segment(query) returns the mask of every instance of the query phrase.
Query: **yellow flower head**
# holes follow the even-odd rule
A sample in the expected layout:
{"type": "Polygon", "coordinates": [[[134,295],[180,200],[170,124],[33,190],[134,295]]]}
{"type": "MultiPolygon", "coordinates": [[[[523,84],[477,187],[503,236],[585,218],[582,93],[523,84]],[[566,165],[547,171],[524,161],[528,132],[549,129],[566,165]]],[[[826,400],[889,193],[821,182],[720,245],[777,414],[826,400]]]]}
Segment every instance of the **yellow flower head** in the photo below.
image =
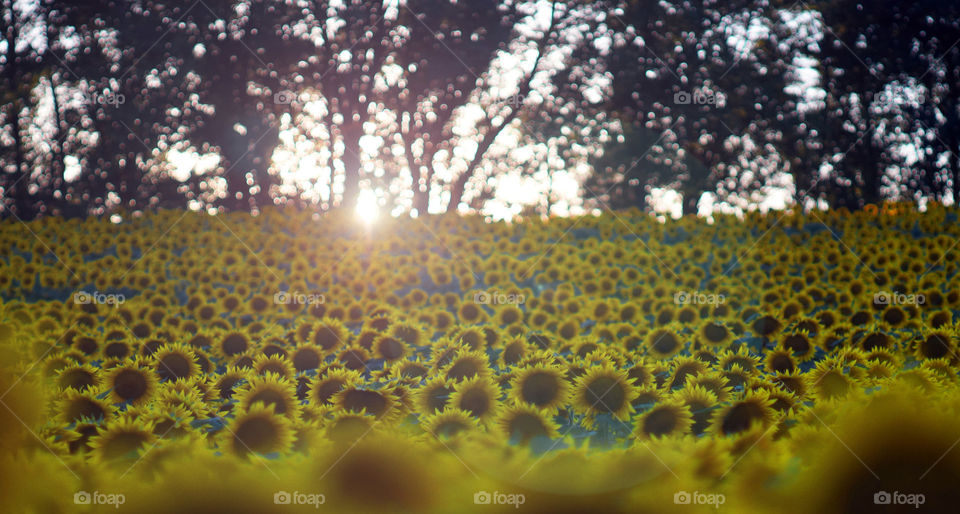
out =
{"type": "Polygon", "coordinates": [[[607,413],[619,419],[625,419],[633,410],[631,403],[637,396],[637,390],[625,372],[608,365],[594,367],[578,378],[573,390],[573,405],[591,416],[607,413]]]}
{"type": "Polygon", "coordinates": [[[564,369],[558,366],[548,365],[533,365],[518,369],[510,383],[509,397],[518,404],[526,404],[550,412],[569,401],[570,385],[565,376],[564,369]]]}

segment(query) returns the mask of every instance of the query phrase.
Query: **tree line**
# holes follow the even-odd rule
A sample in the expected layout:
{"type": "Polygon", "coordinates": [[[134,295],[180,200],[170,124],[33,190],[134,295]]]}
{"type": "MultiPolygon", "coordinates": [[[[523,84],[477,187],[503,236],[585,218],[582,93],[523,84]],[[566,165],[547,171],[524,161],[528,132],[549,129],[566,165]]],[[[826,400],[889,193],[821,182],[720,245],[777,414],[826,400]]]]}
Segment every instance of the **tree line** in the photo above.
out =
{"type": "Polygon", "coordinates": [[[283,202],[318,209],[355,206],[362,189],[376,190],[386,206],[420,213],[483,209],[510,176],[546,183],[531,208],[543,214],[555,212],[554,180],[561,176],[576,178],[584,206],[648,209],[655,188],[679,191],[685,213],[695,213],[705,195],[748,207],[777,187],[799,205],[859,208],[888,199],[955,201],[960,197],[960,6],[934,0],[855,2],[579,0],[390,0],[386,1],[208,0],[194,2],[2,0],[0,55],[1,95],[0,159],[3,214],[26,220],[45,213],[68,216],[171,207],[253,210],[283,202]],[[285,174],[307,168],[316,175],[285,174]]]}

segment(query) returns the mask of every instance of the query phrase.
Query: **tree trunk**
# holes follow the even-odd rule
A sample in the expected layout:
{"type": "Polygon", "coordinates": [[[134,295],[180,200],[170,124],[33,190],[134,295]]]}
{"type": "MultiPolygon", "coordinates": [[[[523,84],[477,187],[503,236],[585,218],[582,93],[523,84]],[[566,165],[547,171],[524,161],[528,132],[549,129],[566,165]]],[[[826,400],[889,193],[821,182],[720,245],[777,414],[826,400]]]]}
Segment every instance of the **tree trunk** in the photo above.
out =
{"type": "Polygon", "coordinates": [[[417,209],[418,216],[422,216],[428,214],[429,204],[429,182],[423,188],[419,187],[418,185],[414,185],[414,191],[413,208],[417,209]]]}
{"type": "MultiPolygon", "coordinates": [[[[468,165],[466,170],[460,175],[452,186],[450,200],[446,209],[448,213],[456,212],[462,200],[466,184],[473,176],[483,157],[501,131],[515,119],[520,111],[520,106],[514,106],[501,124],[496,127],[491,126],[486,133],[478,146],[475,156],[468,165]]],[[[556,15],[557,0],[554,0],[551,5],[550,23],[537,45],[537,56],[534,61],[531,71],[524,78],[519,87],[517,98],[523,99],[527,97],[532,89],[532,81],[539,67],[539,63],[544,55],[546,47],[551,35],[555,29],[557,20],[556,15]]]]}
{"type": "Polygon", "coordinates": [[[54,80],[55,72],[50,74],[49,78],[54,120],[54,145],[52,146],[51,167],[51,185],[55,188],[60,187],[65,170],[64,149],[64,141],[62,125],[63,124],[58,95],[56,91],[56,85],[54,80]]]}
{"type": "Polygon", "coordinates": [[[34,215],[32,202],[29,196],[29,179],[25,176],[27,172],[24,161],[21,119],[22,104],[20,92],[16,48],[16,43],[19,37],[16,14],[12,1],[3,5],[10,14],[10,23],[6,28],[7,50],[6,77],[8,81],[8,87],[13,95],[11,110],[11,127],[14,149],[14,158],[16,170],[13,176],[15,186],[6,193],[14,196],[14,203],[17,216],[24,220],[31,219],[34,215]]]}
{"type": "Polygon", "coordinates": [[[402,136],[407,163],[411,176],[412,183],[411,186],[413,194],[412,209],[416,209],[418,216],[422,216],[428,213],[430,186],[432,178],[432,163],[428,165],[423,164],[432,160],[432,154],[426,153],[418,159],[413,153],[413,141],[412,136],[408,133],[404,132],[402,136]],[[427,174],[422,173],[422,168],[427,168],[427,174]]]}
{"type": "Polygon", "coordinates": [[[868,204],[872,204],[876,205],[882,200],[880,191],[882,175],[882,164],[877,156],[881,154],[882,148],[876,148],[872,142],[872,137],[868,134],[864,139],[870,139],[862,142],[862,147],[857,151],[858,157],[857,162],[860,167],[860,176],[862,184],[861,193],[861,208],[868,204]]]}
{"type": "Polygon", "coordinates": [[[683,216],[691,215],[696,216],[698,213],[698,204],[703,192],[695,191],[687,191],[683,193],[682,202],[682,212],[683,216]]]}
{"type": "Polygon", "coordinates": [[[960,152],[960,145],[953,143],[951,152],[958,156],[951,160],[952,164],[952,189],[953,205],[956,206],[960,205],[960,152]]]}
{"type": "Polygon", "coordinates": [[[342,162],[344,166],[344,189],[341,207],[348,210],[352,210],[356,208],[359,192],[360,173],[362,164],[360,157],[361,149],[359,143],[360,134],[354,130],[349,130],[344,133],[343,137],[344,151],[342,157],[342,162]]]}

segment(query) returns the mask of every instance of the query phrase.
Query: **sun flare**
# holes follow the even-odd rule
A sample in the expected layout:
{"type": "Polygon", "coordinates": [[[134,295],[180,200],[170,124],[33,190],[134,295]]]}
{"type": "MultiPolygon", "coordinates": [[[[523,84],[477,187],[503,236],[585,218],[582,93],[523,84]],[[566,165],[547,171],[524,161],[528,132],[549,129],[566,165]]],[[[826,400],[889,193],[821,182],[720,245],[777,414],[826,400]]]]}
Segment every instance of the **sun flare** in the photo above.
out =
{"type": "Polygon", "coordinates": [[[379,207],[377,195],[374,191],[365,189],[360,192],[358,196],[355,212],[358,219],[367,226],[374,224],[379,216],[379,207]]]}

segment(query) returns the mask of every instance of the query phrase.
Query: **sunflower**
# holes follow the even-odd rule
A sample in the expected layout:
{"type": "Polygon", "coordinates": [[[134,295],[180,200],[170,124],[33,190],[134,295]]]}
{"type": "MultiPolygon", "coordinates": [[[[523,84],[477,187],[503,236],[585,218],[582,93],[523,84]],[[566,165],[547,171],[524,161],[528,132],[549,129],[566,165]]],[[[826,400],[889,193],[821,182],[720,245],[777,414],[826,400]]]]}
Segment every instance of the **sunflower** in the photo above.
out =
{"type": "Polygon", "coordinates": [[[420,422],[420,426],[427,432],[435,437],[443,439],[451,439],[459,434],[468,433],[478,428],[477,420],[471,416],[471,414],[463,410],[457,409],[447,409],[424,417],[420,422]]]}
{"type": "Polygon", "coordinates": [[[805,376],[797,373],[783,374],[785,373],[778,373],[767,378],[767,382],[782,390],[790,393],[801,399],[806,399],[809,389],[809,384],[805,376]]]}
{"type": "Polygon", "coordinates": [[[734,389],[739,389],[745,387],[751,380],[754,374],[745,370],[738,364],[734,364],[730,369],[722,372],[722,375],[728,386],[734,389]]]}
{"type": "Polygon", "coordinates": [[[430,372],[430,368],[425,364],[417,360],[406,360],[392,365],[384,369],[389,372],[389,376],[398,379],[417,379],[424,378],[430,372]]]}
{"type": "Polygon", "coordinates": [[[435,330],[441,331],[445,331],[455,323],[455,319],[452,313],[443,310],[433,313],[433,319],[429,321],[425,321],[425,323],[431,324],[435,330]]]}
{"type": "MultiPolygon", "coordinates": [[[[484,336],[485,344],[487,349],[494,348],[499,346],[504,336],[519,337],[526,332],[523,328],[515,326],[505,332],[500,331],[497,327],[487,324],[478,325],[484,336]]],[[[529,333],[527,338],[533,344],[538,345],[550,342],[550,337],[546,335],[541,334],[542,337],[536,337],[533,333],[529,333]],[[534,344],[533,340],[537,340],[534,344]]]]}
{"type": "Polygon", "coordinates": [[[310,336],[309,341],[324,351],[329,353],[346,344],[349,332],[340,320],[328,317],[325,317],[318,322],[310,336]]]}
{"type": "Polygon", "coordinates": [[[756,335],[768,338],[771,338],[775,336],[784,325],[775,317],[771,315],[763,315],[753,321],[751,328],[756,335]]]}
{"type": "Polygon", "coordinates": [[[130,344],[124,340],[108,341],[103,347],[102,352],[103,358],[121,360],[131,355],[132,351],[130,344]]]}
{"type": "Polygon", "coordinates": [[[878,349],[884,349],[892,347],[895,343],[892,337],[883,332],[877,331],[868,333],[858,339],[859,347],[868,352],[878,349]]]}
{"type": "Polygon", "coordinates": [[[536,438],[543,438],[552,439],[558,437],[559,427],[548,410],[542,409],[532,405],[516,404],[503,409],[497,418],[497,424],[501,431],[511,444],[526,444],[536,438]]]}
{"type": "Polygon", "coordinates": [[[455,381],[477,377],[487,377],[492,373],[488,366],[488,359],[485,353],[478,351],[470,351],[465,348],[457,352],[451,362],[441,370],[448,379],[455,381]]]}
{"type": "Polygon", "coordinates": [[[298,344],[291,353],[289,358],[294,368],[298,373],[319,368],[323,361],[323,353],[321,349],[312,343],[307,342],[298,344]]]}
{"type": "Polygon", "coordinates": [[[712,429],[716,434],[725,436],[746,431],[757,425],[766,427],[773,423],[776,417],[776,413],[773,409],[774,401],[766,391],[747,391],[741,399],[734,401],[714,412],[712,429]]]}
{"type": "Polygon", "coordinates": [[[685,344],[680,334],[675,325],[669,325],[654,330],[645,335],[644,346],[650,355],[663,359],[669,358],[683,350],[685,344]]]}
{"type": "Polygon", "coordinates": [[[230,362],[230,365],[237,368],[253,370],[253,363],[257,355],[257,353],[251,350],[235,356],[230,362]]]}
{"type": "Polygon", "coordinates": [[[563,341],[570,341],[574,339],[579,335],[581,327],[580,326],[580,322],[575,319],[568,319],[557,327],[556,333],[563,341]]]}
{"type": "Polygon", "coordinates": [[[591,338],[583,337],[579,337],[573,347],[573,354],[582,358],[599,349],[601,349],[599,343],[591,338]]]}
{"type": "Polygon", "coordinates": [[[99,429],[98,434],[89,439],[89,446],[99,460],[106,462],[112,462],[120,460],[135,460],[143,450],[154,441],[153,425],[143,420],[129,417],[123,417],[108,422],[99,429]]]}
{"type": "Polygon", "coordinates": [[[699,348],[692,353],[693,357],[709,366],[715,367],[718,363],[719,359],[716,353],[712,349],[708,348],[699,348]]]}
{"type": "Polygon", "coordinates": [[[719,404],[718,399],[716,394],[702,386],[687,386],[676,392],[673,396],[676,400],[686,406],[692,416],[692,423],[690,427],[691,432],[696,435],[700,435],[706,431],[710,424],[712,414],[719,404]]]}
{"type": "Polygon", "coordinates": [[[888,362],[875,359],[867,361],[865,365],[864,377],[863,378],[866,383],[871,384],[876,384],[892,377],[896,374],[898,368],[888,362]]]}
{"type": "Polygon", "coordinates": [[[524,338],[514,338],[504,346],[503,350],[498,357],[499,362],[502,367],[509,367],[517,364],[522,361],[529,351],[532,351],[531,345],[524,338]]]}
{"type": "Polygon", "coordinates": [[[83,391],[96,384],[98,377],[99,370],[88,364],[78,364],[65,367],[57,373],[56,382],[57,386],[62,390],[67,389],[75,389],[79,391],[83,391]]]}
{"type": "Polygon", "coordinates": [[[481,321],[486,317],[485,313],[481,307],[472,301],[464,301],[459,307],[457,312],[458,318],[461,323],[470,324],[476,323],[481,321]]]}
{"type": "Polygon", "coordinates": [[[384,334],[381,331],[369,328],[362,328],[354,340],[354,344],[369,351],[373,351],[373,344],[377,338],[384,334]]]}
{"type": "Polygon", "coordinates": [[[682,402],[675,400],[666,400],[658,403],[641,416],[634,431],[634,437],[649,438],[655,438],[686,434],[693,423],[693,419],[687,407],[682,402]]]}
{"type": "Polygon", "coordinates": [[[844,366],[842,361],[837,358],[828,358],[820,361],[806,376],[808,387],[818,398],[829,399],[841,397],[847,394],[854,384],[850,377],[844,371],[844,366]]]}
{"type": "Polygon", "coordinates": [[[193,335],[186,343],[192,348],[210,348],[217,339],[217,334],[207,330],[203,330],[193,335]]]}
{"type": "Polygon", "coordinates": [[[881,313],[881,320],[889,326],[894,328],[901,327],[908,318],[907,313],[897,305],[890,305],[881,313]]]}
{"type": "Polygon", "coordinates": [[[362,382],[362,375],[358,372],[354,370],[344,369],[332,369],[322,375],[318,375],[309,386],[310,390],[309,397],[312,403],[318,405],[333,405],[332,399],[334,395],[346,387],[351,387],[362,382]]]}
{"type": "Polygon", "coordinates": [[[651,367],[643,361],[639,361],[634,363],[627,371],[628,377],[636,387],[643,387],[652,384],[654,377],[651,367]]]}
{"type": "Polygon", "coordinates": [[[234,357],[250,350],[252,345],[249,337],[244,331],[230,331],[223,334],[218,337],[215,344],[218,354],[224,357],[229,358],[234,357]]]}
{"type": "Polygon", "coordinates": [[[370,433],[375,427],[377,423],[377,418],[371,415],[346,411],[341,409],[332,414],[332,418],[329,422],[325,424],[326,436],[328,439],[343,446],[348,446],[358,441],[370,433]]]}
{"type": "Polygon", "coordinates": [[[190,379],[200,374],[200,367],[197,361],[196,355],[188,346],[181,344],[167,344],[160,348],[153,356],[154,369],[158,377],[162,380],[167,380],[190,379]]]}
{"type": "Polygon", "coordinates": [[[592,416],[607,413],[619,419],[625,419],[633,410],[631,403],[637,396],[637,391],[625,371],[618,370],[609,365],[592,367],[582,376],[577,379],[573,392],[573,401],[575,406],[592,416]]]}
{"type": "Polygon", "coordinates": [[[794,321],[792,325],[793,329],[805,331],[812,338],[816,338],[820,330],[820,325],[817,319],[807,316],[802,316],[794,321]]]}
{"type": "Polygon", "coordinates": [[[934,396],[942,390],[943,386],[940,376],[934,371],[930,369],[919,367],[899,372],[894,378],[888,381],[893,383],[891,388],[905,385],[913,388],[923,395],[930,396],[934,396]]]}
{"type": "Polygon", "coordinates": [[[216,398],[216,393],[211,387],[209,378],[199,376],[192,379],[181,379],[173,381],[167,381],[160,384],[158,390],[161,396],[173,393],[181,393],[191,396],[201,403],[205,404],[212,401],[216,398]]]}
{"type": "Polygon", "coordinates": [[[809,334],[803,330],[799,330],[792,333],[786,334],[781,334],[779,340],[779,346],[784,350],[790,352],[792,357],[802,362],[808,360],[813,357],[814,353],[816,347],[809,334]]]}
{"type": "Polygon", "coordinates": [[[765,389],[772,402],[770,407],[779,413],[787,415],[791,414],[801,405],[800,400],[795,394],[781,389],[765,389]]]}
{"type": "Polygon", "coordinates": [[[728,349],[721,352],[718,356],[718,362],[720,369],[729,371],[735,364],[742,369],[751,373],[756,372],[760,361],[759,357],[750,353],[745,344],[733,350],[728,349]]]}
{"type": "Polygon", "coordinates": [[[535,329],[544,329],[550,319],[550,315],[543,310],[530,310],[529,313],[528,325],[535,329]]]}
{"type": "MultiPolygon", "coordinates": [[[[73,339],[72,347],[87,356],[91,356],[95,354],[99,351],[100,345],[99,341],[93,335],[80,335],[73,339]]],[[[43,350],[37,348],[38,356],[42,356],[48,348],[44,346],[43,350]]]]}
{"type": "Polygon", "coordinates": [[[289,354],[287,350],[288,343],[284,338],[273,336],[265,339],[260,349],[261,354],[271,357],[276,357],[287,358],[289,354]]]}
{"type": "Polygon", "coordinates": [[[101,425],[99,422],[76,422],[71,429],[64,431],[58,436],[66,442],[66,451],[71,454],[84,453],[91,451],[90,440],[99,433],[101,425]]]}
{"type": "Polygon", "coordinates": [[[517,324],[522,322],[524,318],[523,311],[515,305],[504,305],[496,311],[495,318],[497,324],[505,327],[517,324]]]}
{"type": "Polygon", "coordinates": [[[142,362],[136,362],[119,365],[111,369],[103,379],[103,386],[109,390],[112,400],[116,403],[129,403],[133,405],[140,405],[150,400],[156,389],[157,381],[156,375],[142,362]]]}
{"type": "Polygon", "coordinates": [[[362,348],[358,347],[347,347],[337,355],[336,362],[340,363],[345,367],[349,369],[356,370],[369,371],[366,364],[372,359],[368,351],[362,348]]]}
{"type": "Polygon", "coordinates": [[[694,357],[688,356],[678,356],[671,361],[672,370],[670,379],[667,385],[668,389],[673,389],[683,387],[689,378],[699,375],[707,371],[708,367],[704,362],[694,357]]]}
{"type": "Polygon", "coordinates": [[[201,374],[209,374],[213,371],[214,365],[206,351],[199,349],[194,349],[193,351],[195,355],[195,360],[200,370],[201,374]]]}
{"type": "Polygon", "coordinates": [[[416,347],[421,345],[424,335],[423,330],[420,326],[410,323],[404,322],[400,322],[391,325],[388,332],[389,335],[394,337],[407,347],[416,347]]]}
{"type": "MultiPolygon", "coordinates": [[[[384,334],[376,338],[372,345],[373,353],[376,358],[384,360],[388,362],[392,362],[401,360],[407,356],[409,345],[400,336],[384,334]]],[[[403,331],[412,328],[399,325],[395,325],[394,329],[399,328],[403,331]]]]}
{"type": "Polygon", "coordinates": [[[876,393],[876,399],[848,406],[828,431],[823,430],[811,437],[810,452],[807,458],[810,468],[787,493],[804,499],[802,511],[838,513],[857,509],[856,505],[874,505],[878,491],[901,491],[901,495],[921,491],[925,500],[922,504],[884,505],[866,510],[878,511],[887,507],[894,511],[919,510],[929,512],[951,512],[955,510],[956,483],[955,478],[960,467],[960,458],[956,452],[944,450],[956,442],[957,414],[946,409],[943,404],[929,397],[906,391],[896,390],[876,393]]]}
{"type": "Polygon", "coordinates": [[[639,413],[642,413],[653,407],[656,403],[660,401],[663,395],[659,389],[652,385],[637,387],[637,395],[631,403],[635,411],[639,413]]]}
{"type": "Polygon", "coordinates": [[[431,379],[426,382],[419,388],[415,394],[415,403],[418,411],[426,414],[430,414],[445,409],[449,402],[450,398],[454,391],[454,383],[442,376],[438,376],[431,379]]]}
{"type": "Polygon", "coordinates": [[[706,345],[710,346],[723,347],[730,343],[734,337],[732,331],[727,327],[725,323],[709,320],[702,323],[699,328],[697,333],[699,341],[706,345]]]}
{"type": "Polygon", "coordinates": [[[454,407],[468,412],[474,417],[484,422],[495,417],[498,411],[498,406],[500,399],[500,391],[498,385],[487,378],[481,377],[476,377],[464,380],[454,385],[454,390],[449,399],[449,404],[454,407]]]}
{"type": "Polygon", "coordinates": [[[288,359],[278,356],[269,356],[261,354],[253,360],[253,372],[259,375],[265,375],[269,373],[277,375],[286,380],[292,380],[296,372],[288,359]]]}
{"type": "Polygon", "coordinates": [[[530,365],[517,370],[515,375],[510,382],[510,390],[509,394],[512,400],[518,404],[528,404],[546,411],[550,411],[568,402],[570,391],[570,387],[562,367],[551,365],[530,365]]]}
{"type": "Polygon", "coordinates": [[[278,415],[282,415],[292,419],[297,417],[299,413],[299,403],[297,399],[295,386],[292,381],[272,373],[261,375],[251,376],[247,382],[234,393],[241,410],[247,411],[254,405],[259,403],[272,407],[272,411],[278,415]]]}
{"type": "Polygon", "coordinates": [[[348,412],[371,415],[379,419],[391,418],[396,414],[400,414],[395,397],[390,389],[381,389],[377,390],[360,386],[354,385],[345,387],[335,394],[331,399],[335,406],[348,412]]]}
{"type": "Polygon", "coordinates": [[[102,391],[91,388],[81,392],[72,388],[65,391],[56,409],[64,423],[69,424],[86,420],[88,421],[109,420],[113,411],[107,403],[100,398],[105,396],[102,391]]]}
{"type": "Polygon", "coordinates": [[[231,400],[234,394],[241,386],[245,384],[251,374],[250,370],[231,366],[223,372],[215,377],[213,381],[213,391],[220,400],[231,400]]]}
{"type": "Polygon", "coordinates": [[[955,345],[955,337],[946,331],[940,330],[925,330],[915,343],[915,352],[917,357],[921,359],[930,359],[949,358],[956,359],[955,345]]]}
{"type": "Polygon", "coordinates": [[[54,377],[62,370],[74,364],[76,361],[68,357],[68,355],[61,352],[51,354],[45,359],[42,370],[43,377],[54,377]]]}
{"type": "Polygon", "coordinates": [[[796,360],[790,351],[785,349],[770,350],[764,358],[764,366],[767,371],[773,373],[792,373],[797,367],[796,360]]]}
{"type": "Polygon", "coordinates": [[[470,326],[458,330],[450,335],[451,338],[461,343],[467,345],[472,351],[479,351],[484,349],[485,343],[485,337],[484,333],[479,326],[470,326]]]}
{"type": "Polygon", "coordinates": [[[289,418],[275,414],[273,409],[274,405],[266,405],[259,403],[250,406],[232,420],[225,430],[221,434],[221,444],[234,454],[242,456],[252,453],[262,454],[281,453],[287,450],[293,443],[294,435],[289,418]]]}
{"type": "Polygon", "coordinates": [[[950,359],[946,358],[942,358],[940,359],[930,359],[923,361],[920,367],[923,369],[928,370],[936,374],[941,381],[946,382],[957,382],[957,375],[950,359]]]}
{"type": "Polygon", "coordinates": [[[953,324],[953,315],[951,311],[947,310],[940,310],[929,315],[927,324],[934,329],[945,328],[953,324]]]}

